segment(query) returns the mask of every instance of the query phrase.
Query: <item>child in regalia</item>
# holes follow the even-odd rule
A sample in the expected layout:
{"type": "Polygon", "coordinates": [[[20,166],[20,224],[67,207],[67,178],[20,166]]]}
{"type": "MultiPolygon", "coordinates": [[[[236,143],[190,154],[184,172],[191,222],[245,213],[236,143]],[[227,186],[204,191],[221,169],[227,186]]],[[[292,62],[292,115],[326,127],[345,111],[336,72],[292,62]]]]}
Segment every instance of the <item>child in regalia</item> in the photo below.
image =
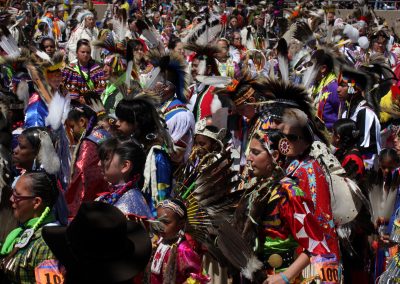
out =
{"type": "Polygon", "coordinates": [[[157,248],[151,263],[151,284],[172,283],[180,284],[185,283],[208,283],[208,277],[202,275],[201,259],[185,238],[184,230],[187,220],[187,210],[185,206],[181,201],[174,199],[168,199],[159,203],[157,207],[157,215],[158,219],[163,225],[163,230],[159,234],[159,239],[157,248]]]}

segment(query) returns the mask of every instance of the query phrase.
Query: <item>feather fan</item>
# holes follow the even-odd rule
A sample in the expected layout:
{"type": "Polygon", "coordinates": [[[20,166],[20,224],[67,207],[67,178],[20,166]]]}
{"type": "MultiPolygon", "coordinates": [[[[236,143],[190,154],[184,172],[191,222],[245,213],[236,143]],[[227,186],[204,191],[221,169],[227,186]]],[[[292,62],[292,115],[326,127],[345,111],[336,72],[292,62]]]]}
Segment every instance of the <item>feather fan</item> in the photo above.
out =
{"type": "Polygon", "coordinates": [[[223,27],[218,16],[213,16],[209,19],[204,20],[188,33],[188,35],[182,39],[182,42],[187,43],[195,43],[199,45],[206,45],[215,41],[220,35],[223,27]]]}

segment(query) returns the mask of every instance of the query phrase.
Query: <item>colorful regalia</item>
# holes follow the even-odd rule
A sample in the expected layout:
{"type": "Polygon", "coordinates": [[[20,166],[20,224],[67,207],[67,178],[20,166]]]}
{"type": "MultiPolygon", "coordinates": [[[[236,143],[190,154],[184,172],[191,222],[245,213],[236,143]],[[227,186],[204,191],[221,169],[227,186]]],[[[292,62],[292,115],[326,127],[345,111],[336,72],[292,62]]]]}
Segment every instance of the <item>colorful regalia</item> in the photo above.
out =
{"type": "Polygon", "coordinates": [[[76,159],[73,165],[73,171],[68,189],[65,196],[69,211],[69,216],[74,218],[82,202],[95,200],[98,194],[108,191],[108,184],[105,180],[99,165],[99,157],[97,151],[98,145],[105,139],[109,138],[110,134],[105,130],[101,128],[94,128],[91,133],[91,134],[84,138],[77,147],[76,151],[76,159]]]}
{"type": "Polygon", "coordinates": [[[165,272],[171,253],[171,247],[177,244],[176,261],[176,275],[175,282],[176,284],[191,283],[207,283],[208,279],[202,273],[201,258],[193,249],[187,240],[178,241],[178,243],[170,245],[163,243],[161,239],[156,250],[155,254],[151,263],[151,278],[150,283],[155,284],[160,284],[164,283],[165,272]]]}
{"type": "MultiPolygon", "coordinates": [[[[298,186],[294,180],[290,178],[284,178],[280,180],[278,175],[264,180],[259,180],[257,184],[246,196],[248,212],[243,226],[242,235],[246,238],[253,236],[253,239],[248,241],[256,245],[256,253],[264,265],[264,269],[270,274],[283,271],[289,267],[295,260],[296,251],[304,252],[310,256],[313,264],[313,257],[322,259],[325,262],[331,262],[336,263],[337,268],[337,261],[327,242],[326,236],[318,223],[317,219],[313,215],[314,208],[312,201],[306,197],[304,193],[298,186]],[[275,264],[273,260],[277,258],[283,261],[275,264]]],[[[237,210],[238,220],[243,212],[237,210]]]]}
{"type": "Polygon", "coordinates": [[[338,118],[340,103],[337,91],[338,86],[336,76],[334,73],[330,73],[321,80],[318,85],[317,85],[312,88],[312,92],[314,99],[314,104],[316,105],[317,113],[317,117],[321,119],[329,131],[338,118]]]}
{"type": "Polygon", "coordinates": [[[106,82],[104,76],[103,70],[100,65],[91,60],[87,66],[82,66],[78,63],[73,63],[67,66],[63,71],[63,84],[70,95],[72,100],[76,100],[89,95],[94,96],[100,96],[103,92],[106,86],[106,82]]]}
{"type": "Polygon", "coordinates": [[[297,160],[292,161],[286,170],[287,175],[297,181],[298,186],[303,191],[306,198],[310,199],[313,203],[313,208],[312,213],[320,226],[326,238],[326,241],[332,253],[339,259],[339,251],[338,240],[332,213],[330,191],[329,186],[324,173],[319,163],[311,157],[308,157],[301,161],[297,160]]]}
{"type": "Polygon", "coordinates": [[[359,147],[360,151],[364,158],[364,162],[368,164],[367,168],[369,168],[373,165],[373,161],[376,154],[380,153],[381,149],[381,145],[380,136],[381,127],[379,119],[373,110],[368,104],[367,101],[362,99],[357,105],[352,105],[347,112],[347,110],[343,113],[342,118],[349,118],[356,122],[358,128],[360,132],[360,136],[359,147]]]}
{"type": "Polygon", "coordinates": [[[35,269],[43,262],[47,260],[54,260],[55,258],[52,252],[42,238],[42,227],[45,225],[54,221],[54,217],[50,213],[49,206],[45,210],[45,214],[40,217],[33,218],[10,232],[5,241],[2,245],[0,255],[1,259],[1,263],[0,265],[8,280],[8,283],[19,283],[23,284],[36,283],[38,282],[37,273],[35,276],[35,269]],[[30,234],[26,233],[29,230],[34,230],[30,238],[28,238],[25,244],[23,236],[27,237],[30,234]],[[15,247],[17,244],[20,248],[19,249],[15,247]],[[12,250],[16,250],[17,251],[13,254],[12,250]]]}
{"type": "Polygon", "coordinates": [[[194,130],[194,121],[193,114],[187,109],[186,105],[180,100],[174,97],[164,102],[160,109],[166,121],[167,127],[174,143],[178,142],[190,129],[193,134],[194,130]]]}
{"type": "Polygon", "coordinates": [[[168,154],[163,147],[156,145],[152,146],[147,155],[144,173],[145,183],[142,190],[146,200],[152,212],[153,216],[156,216],[156,209],[155,207],[157,203],[166,199],[170,197],[172,189],[172,167],[170,159],[168,154]]]}
{"type": "Polygon", "coordinates": [[[34,127],[38,126],[41,127],[45,127],[46,125],[45,120],[48,114],[48,108],[45,102],[44,101],[37,92],[34,92],[30,94],[30,95],[27,108],[26,107],[25,115],[24,128],[34,127]]]}
{"type": "Polygon", "coordinates": [[[194,115],[196,122],[202,119],[212,116],[211,105],[214,96],[213,92],[216,87],[206,85],[202,83],[198,83],[189,87],[189,107],[192,111],[194,115]]]}
{"type": "Polygon", "coordinates": [[[152,216],[148,205],[141,191],[137,186],[135,182],[132,181],[127,183],[118,185],[112,186],[110,192],[102,195],[96,200],[103,202],[113,205],[119,209],[125,214],[132,214],[139,217],[150,219],[152,216]]]}

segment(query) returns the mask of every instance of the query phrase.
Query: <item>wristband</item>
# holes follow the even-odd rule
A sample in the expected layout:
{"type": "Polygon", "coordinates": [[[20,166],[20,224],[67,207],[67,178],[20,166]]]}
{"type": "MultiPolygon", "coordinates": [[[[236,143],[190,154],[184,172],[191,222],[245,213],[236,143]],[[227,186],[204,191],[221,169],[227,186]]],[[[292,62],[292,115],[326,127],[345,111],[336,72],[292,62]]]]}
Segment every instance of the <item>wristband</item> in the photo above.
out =
{"type": "Polygon", "coordinates": [[[286,284],[290,284],[290,282],[288,278],[284,273],[280,273],[280,275],[285,282],[286,284]]]}

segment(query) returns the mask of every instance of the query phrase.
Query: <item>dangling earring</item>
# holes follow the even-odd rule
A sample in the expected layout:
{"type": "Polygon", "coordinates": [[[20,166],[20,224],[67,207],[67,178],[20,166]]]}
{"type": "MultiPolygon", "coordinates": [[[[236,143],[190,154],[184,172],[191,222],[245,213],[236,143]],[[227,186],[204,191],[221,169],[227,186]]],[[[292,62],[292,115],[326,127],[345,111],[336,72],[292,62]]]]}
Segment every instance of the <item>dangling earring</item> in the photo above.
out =
{"type": "Polygon", "coordinates": [[[278,149],[281,154],[286,155],[288,154],[290,150],[290,146],[289,142],[287,138],[283,138],[281,139],[280,140],[278,145],[278,149]]]}
{"type": "Polygon", "coordinates": [[[36,157],[33,162],[32,170],[35,171],[36,169],[36,157]]]}

